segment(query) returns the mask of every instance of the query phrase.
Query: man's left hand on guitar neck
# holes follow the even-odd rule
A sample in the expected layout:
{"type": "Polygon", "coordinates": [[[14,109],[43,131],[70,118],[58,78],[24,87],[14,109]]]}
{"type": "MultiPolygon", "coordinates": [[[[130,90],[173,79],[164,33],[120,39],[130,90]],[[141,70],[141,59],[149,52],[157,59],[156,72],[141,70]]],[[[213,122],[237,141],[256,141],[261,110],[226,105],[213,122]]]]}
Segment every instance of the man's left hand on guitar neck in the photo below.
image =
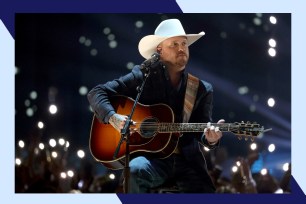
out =
{"type": "MultiPolygon", "coordinates": [[[[218,126],[215,126],[209,124],[211,123],[207,123],[207,128],[204,129],[205,138],[207,141],[209,145],[215,145],[219,141],[222,136],[222,132],[220,130],[218,126]]],[[[115,113],[110,117],[109,122],[118,132],[120,132],[122,128],[123,128],[127,118],[127,116],[115,113]]],[[[138,130],[134,127],[130,128],[131,134],[138,130]]],[[[217,123],[217,124],[221,124],[225,122],[225,120],[224,119],[220,119],[217,123]]],[[[136,122],[132,121],[133,125],[135,125],[135,123],[136,122]]]]}
{"type": "MultiPolygon", "coordinates": [[[[220,139],[222,137],[222,133],[217,125],[217,127],[216,127],[212,125],[209,124],[211,123],[207,123],[207,128],[204,129],[205,138],[207,141],[209,145],[213,145],[217,144],[217,143],[220,139]]],[[[225,120],[224,119],[220,119],[217,123],[217,124],[221,124],[225,122],[225,120]]]]}

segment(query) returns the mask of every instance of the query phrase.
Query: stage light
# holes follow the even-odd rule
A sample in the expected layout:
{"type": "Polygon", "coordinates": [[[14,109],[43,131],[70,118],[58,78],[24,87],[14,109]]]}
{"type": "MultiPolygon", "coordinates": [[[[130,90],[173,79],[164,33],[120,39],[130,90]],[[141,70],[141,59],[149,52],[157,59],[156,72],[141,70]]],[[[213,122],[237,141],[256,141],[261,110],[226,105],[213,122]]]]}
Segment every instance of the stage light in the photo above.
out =
{"type": "Polygon", "coordinates": [[[111,31],[112,30],[108,27],[106,27],[103,29],[103,33],[106,35],[108,35],[111,31]]]}
{"type": "Polygon", "coordinates": [[[289,169],[289,163],[285,163],[283,166],[283,170],[286,171],[290,170],[289,169]]]}
{"type": "Polygon", "coordinates": [[[109,34],[107,37],[108,40],[111,41],[115,40],[115,35],[113,34],[109,34]]]}
{"type": "Polygon", "coordinates": [[[220,37],[223,39],[226,39],[227,37],[227,33],[223,31],[223,32],[220,33],[220,37]]]}
{"type": "Polygon", "coordinates": [[[284,193],[283,189],[279,188],[273,193],[276,194],[283,194],[284,193]]]}
{"type": "Polygon", "coordinates": [[[233,174],[234,173],[238,171],[238,167],[237,166],[233,166],[232,169],[233,174]]]}
{"type": "Polygon", "coordinates": [[[274,107],[275,104],[275,100],[273,98],[269,98],[267,101],[268,106],[270,107],[274,107]]]}
{"type": "Polygon", "coordinates": [[[41,143],[39,145],[39,149],[43,150],[45,146],[43,145],[45,144],[41,143]]]}
{"type": "Polygon", "coordinates": [[[274,152],[275,150],[275,145],[274,144],[270,144],[268,147],[268,151],[270,152],[274,152]]]}
{"type": "Polygon", "coordinates": [[[261,19],[256,17],[253,19],[253,22],[256,26],[260,26],[262,23],[261,19]]]}
{"type": "Polygon", "coordinates": [[[61,172],[60,175],[60,176],[62,179],[66,179],[67,175],[65,172],[61,172]]]}
{"type": "Polygon", "coordinates": [[[238,92],[240,95],[244,95],[248,93],[249,92],[249,88],[247,86],[243,86],[238,88],[238,92]]]}
{"type": "Polygon", "coordinates": [[[144,24],[143,25],[143,21],[137,21],[136,20],[135,25],[137,28],[142,28],[144,24]]]}
{"type": "Polygon", "coordinates": [[[68,170],[67,173],[67,174],[71,179],[74,175],[74,172],[72,170],[68,170]]]}
{"type": "Polygon", "coordinates": [[[98,50],[94,48],[90,50],[90,54],[93,56],[96,56],[98,54],[98,50]]]}
{"type": "Polygon", "coordinates": [[[85,46],[89,47],[92,43],[90,39],[86,39],[84,43],[85,46]]]}
{"type": "Polygon", "coordinates": [[[85,96],[88,92],[88,88],[85,86],[81,86],[79,89],[79,94],[85,96]]]}
{"type": "Polygon", "coordinates": [[[15,164],[18,166],[22,165],[20,164],[22,163],[20,158],[16,158],[15,160],[15,164]]]}
{"type": "Polygon", "coordinates": [[[25,146],[25,144],[23,140],[19,140],[18,145],[20,148],[24,148],[25,146]]]}
{"type": "Polygon", "coordinates": [[[249,107],[250,112],[255,112],[256,110],[256,106],[253,104],[252,103],[249,107]]]}
{"type": "Polygon", "coordinates": [[[57,106],[55,105],[50,105],[49,110],[50,113],[52,114],[56,114],[57,112],[57,106]]]}
{"type": "Polygon", "coordinates": [[[269,21],[270,19],[271,24],[276,24],[277,22],[277,20],[275,16],[270,16],[269,21]]]}
{"type": "Polygon", "coordinates": [[[236,164],[238,167],[241,166],[241,162],[239,161],[237,161],[236,164]]]}
{"type": "Polygon", "coordinates": [[[257,144],[256,143],[252,143],[250,146],[251,151],[252,150],[256,150],[257,148],[257,144]]]}
{"type": "Polygon", "coordinates": [[[39,148],[35,147],[34,150],[35,155],[38,155],[39,153],[39,148]]]}
{"type": "Polygon", "coordinates": [[[15,74],[16,76],[19,72],[20,74],[20,69],[17,67],[15,67],[15,74]]]}
{"type": "Polygon", "coordinates": [[[261,175],[265,176],[263,175],[267,175],[268,171],[266,168],[264,168],[260,171],[261,175]]]}
{"type": "Polygon", "coordinates": [[[28,99],[26,99],[24,103],[26,107],[29,107],[30,105],[30,100],[28,99]]]}
{"type": "Polygon", "coordinates": [[[109,47],[112,48],[116,48],[117,46],[117,41],[110,41],[109,43],[109,47]]]}
{"type": "Polygon", "coordinates": [[[271,57],[275,57],[276,55],[276,50],[274,48],[270,48],[268,49],[268,53],[271,57]]]}
{"type": "Polygon", "coordinates": [[[128,70],[132,70],[134,66],[134,63],[132,62],[128,62],[126,66],[128,70]]]}
{"type": "Polygon", "coordinates": [[[115,178],[115,176],[112,172],[110,175],[109,173],[109,178],[112,180],[116,179],[115,178]]]}
{"type": "Polygon", "coordinates": [[[83,179],[82,181],[81,179],[78,183],[78,188],[81,189],[83,187],[84,183],[83,179]]]}
{"type": "Polygon", "coordinates": [[[26,114],[28,117],[32,117],[34,114],[34,110],[31,108],[27,108],[26,110],[26,114]]]}
{"type": "Polygon", "coordinates": [[[81,36],[79,39],[79,43],[83,44],[84,42],[85,44],[86,38],[83,36],[81,36]]]}
{"type": "Polygon", "coordinates": [[[277,44],[275,40],[272,38],[270,40],[269,38],[268,44],[269,42],[269,46],[274,48],[275,46],[276,48],[276,44],[277,44]]]}
{"type": "Polygon", "coordinates": [[[37,125],[39,129],[42,129],[44,127],[44,123],[40,121],[39,121],[37,125]]]}
{"type": "Polygon", "coordinates": [[[65,143],[65,140],[62,138],[61,137],[58,141],[58,142],[62,147],[65,143]]]}
{"type": "Polygon", "coordinates": [[[58,153],[55,151],[54,150],[51,154],[51,155],[53,158],[57,158],[58,157],[58,153]]]}
{"type": "Polygon", "coordinates": [[[69,141],[66,141],[66,143],[65,147],[68,148],[70,145],[69,141]]]}
{"type": "Polygon", "coordinates": [[[32,91],[30,94],[30,98],[33,100],[35,100],[37,97],[37,92],[36,91],[32,91]]]}
{"type": "Polygon", "coordinates": [[[49,141],[49,145],[54,148],[56,145],[56,140],[54,139],[50,139],[49,141]]]}
{"type": "Polygon", "coordinates": [[[78,150],[77,153],[78,157],[82,159],[83,158],[85,157],[85,152],[82,150],[78,150]]]}

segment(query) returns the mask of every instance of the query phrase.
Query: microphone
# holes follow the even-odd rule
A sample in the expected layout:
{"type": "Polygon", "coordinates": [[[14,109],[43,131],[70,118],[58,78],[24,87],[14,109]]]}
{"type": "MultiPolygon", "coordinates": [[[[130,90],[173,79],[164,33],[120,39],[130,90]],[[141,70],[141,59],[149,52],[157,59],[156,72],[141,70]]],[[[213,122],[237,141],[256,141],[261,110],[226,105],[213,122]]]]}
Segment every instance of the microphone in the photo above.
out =
{"type": "Polygon", "coordinates": [[[140,68],[141,70],[150,68],[151,67],[154,65],[156,65],[156,61],[157,63],[160,59],[160,54],[156,52],[152,54],[151,58],[148,59],[143,62],[140,66],[140,68]]]}

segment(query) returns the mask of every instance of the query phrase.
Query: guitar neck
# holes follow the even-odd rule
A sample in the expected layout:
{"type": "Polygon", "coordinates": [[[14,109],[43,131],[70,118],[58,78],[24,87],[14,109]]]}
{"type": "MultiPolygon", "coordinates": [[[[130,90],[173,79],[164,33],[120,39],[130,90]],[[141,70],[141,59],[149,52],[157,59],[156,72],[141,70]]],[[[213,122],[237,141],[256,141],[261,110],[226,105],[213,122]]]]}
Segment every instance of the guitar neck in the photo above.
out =
{"type": "MultiPolygon", "coordinates": [[[[162,133],[182,132],[203,132],[205,128],[207,128],[209,123],[159,123],[158,125],[157,132],[162,133]]],[[[238,125],[234,123],[224,123],[220,124],[214,123],[210,123],[210,127],[211,126],[219,127],[220,131],[233,131],[239,128],[239,125],[238,125]]]]}
{"type": "MultiPolygon", "coordinates": [[[[245,122],[223,123],[219,124],[215,123],[172,123],[175,118],[173,112],[169,106],[164,104],[158,104],[146,106],[138,103],[133,116],[133,119],[136,131],[130,139],[129,152],[131,154],[135,153],[138,155],[142,153],[146,154],[149,153],[156,157],[165,158],[169,156],[174,152],[179,140],[178,137],[182,136],[182,134],[171,134],[171,133],[194,132],[203,133],[205,128],[206,128],[210,125],[217,127],[223,132],[231,132],[240,139],[243,137],[246,139],[251,138],[251,140],[260,134],[272,129],[263,130],[265,129],[255,122],[251,123],[250,121],[245,122]]],[[[123,158],[126,156],[125,145],[121,146],[120,150],[118,151],[117,147],[121,145],[122,138],[118,131],[109,124],[101,123],[98,118],[94,115],[90,136],[90,150],[95,159],[103,164],[108,168],[115,169],[124,168],[124,163],[123,158]],[[115,159],[114,157],[114,152],[119,151],[115,159]]],[[[131,109],[134,105],[134,100],[123,96],[114,96],[109,100],[117,113],[123,115],[128,115],[131,109]]]]}

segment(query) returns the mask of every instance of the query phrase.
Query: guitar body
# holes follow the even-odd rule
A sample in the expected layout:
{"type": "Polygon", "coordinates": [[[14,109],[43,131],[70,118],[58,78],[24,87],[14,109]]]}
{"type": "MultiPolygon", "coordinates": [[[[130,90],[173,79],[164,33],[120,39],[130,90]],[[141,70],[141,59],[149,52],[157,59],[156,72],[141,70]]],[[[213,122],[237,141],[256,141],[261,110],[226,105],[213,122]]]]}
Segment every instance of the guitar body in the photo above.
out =
{"type": "MultiPolygon", "coordinates": [[[[92,156],[108,168],[115,169],[119,169],[124,167],[124,161],[126,150],[126,141],[124,140],[120,147],[117,157],[113,158],[115,151],[121,139],[121,135],[112,125],[108,124],[100,123],[95,115],[93,118],[89,143],[92,156]]],[[[150,132],[138,131],[130,135],[130,142],[129,149],[131,157],[147,154],[161,158],[168,157],[176,148],[179,137],[179,133],[159,133],[156,131],[150,132]]],[[[146,120],[151,124],[156,122],[157,123],[165,122],[170,123],[174,123],[174,114],[171,108],[164,104],[158,104],[149,106],[143,105],[138,103],[133,114],[132,120],[138,124],[141,130],[146,128],[142,128],[141,123],[146,124],[146,120]]],[[[124,115],[129,115],[133,106],[134,102],[132,99],[124,96],[115,96],[110,99],[110,101],[116,112],[116,113],[124,115]]]]}
{"type": "MultiPolygon", "coordinates": [[[[144,105],[137,103],[132,119],[136,123],[135,127],[131,126],[132,129],[136,127],[137,131],[130,135],[130,139],[129,150],[131,158],[141,155],[148,155],[160,158],[165,158],[171,155],[177,146],[180,135],[179,133],[188,132],[203,132],[206,127],[208,127],[208,123],[174,123],[174,114],[172,110],[169,106],[164,104],[144,105]]],[[[116,158],[113,158],[121,139],[121,135],[112,125],[108,124],[100,123],[94,115],[91,128],[89,145],[92,156],[106,167],[112,169],[119,169],[124,168],[126,153],[126,140],[123,140],[116,158]]],[[[242,121],[241,123],[221,123],[223,124],[210,123],[210,125],[218,126],[222,132],[232,132],[240,138],[244,135],[246,140],[250,137],[252,139],[261,133],[271,130],[271,129],[264,130],[264,127],[256,123],[246,122],[246,123],[242,121]]],[[[134,100],[124,96],[115,96],[110,99],[111,106],[112,105],[117,113],[123,115],[129,115],[134,104],[134,100]]]]}

